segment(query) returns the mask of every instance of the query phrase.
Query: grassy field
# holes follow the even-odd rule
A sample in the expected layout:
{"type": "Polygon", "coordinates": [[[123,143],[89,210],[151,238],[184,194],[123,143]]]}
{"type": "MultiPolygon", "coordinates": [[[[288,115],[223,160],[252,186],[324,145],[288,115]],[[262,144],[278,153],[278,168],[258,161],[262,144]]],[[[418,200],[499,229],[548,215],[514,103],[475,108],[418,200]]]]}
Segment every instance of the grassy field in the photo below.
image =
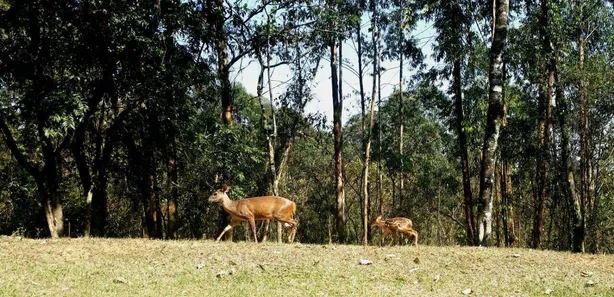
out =
{"type": "Polygon", "coordinates": [[[422,246],[374,247],[266,243],[257,245],[249,242],[217,243],[210,241],[159,241],[139,239],[85,239],[37,240],[2,237],[0,241],[0,296],[259,296],[463,296],[471,290],[468,296],[614,296],[614,256],[594,255],[579,255],[567,253],[521,249],[422,246]],[[361,258],[373,261],[371,265],[360,265],[361,258]]]}

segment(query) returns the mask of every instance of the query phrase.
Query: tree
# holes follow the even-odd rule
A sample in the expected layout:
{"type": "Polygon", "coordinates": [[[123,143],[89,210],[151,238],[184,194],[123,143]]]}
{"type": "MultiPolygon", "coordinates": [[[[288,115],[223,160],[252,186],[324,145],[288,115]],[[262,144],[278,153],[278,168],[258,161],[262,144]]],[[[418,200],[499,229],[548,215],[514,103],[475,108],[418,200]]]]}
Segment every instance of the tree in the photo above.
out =
{"type": "Polygon", "coordinates": [[[346,37],[349,28],[354,28],[353,23],[354,19],[350,17],[349,3],[342,1],[334,1],[330,0],[326,2],[327,12],[324,19],[330,21],[326,28],[333,28],[324,35],[325,43],[329,50],[333,109],[333,127],[335,175],[336,218],[336,229],[338,237],[338,241],[342,243],[346,242],[346,212],[343,169],[343,159],[342,155],[343,147],[342,114],[343,110],[342,75],[339,66],[343,64],[342,55],[342,44],[346,37]]]}
{"type": "Polygon", "coordinates": [[[491,244],[492,222],[492,194],[496,164],[498,142],[500,131],[504,116],[504,103],[503,93],[505,81],[504,69],[505,49],[508,22],[509,2],[506,0],[497,0],[495,8],[496,14],[493,18],[495,23],[495,29],[490,54],[490,67],[489,80],[490,86],[488,112],[482,154],[482,158],[480,178],[480,190],[477,221],[479,225],[479,234],[478,239],[480,245],[488,246],[491,244]]]}
{"type": "Polygon", "coordinates": [[[49,235],[54,238],[64,235],[64,215],[61,188],[63,180],[64,160],[63,156],[73,136],[73,117],[79,117],[84,111],[78,100],[76,80],[70,79],[65,70],[72,66],[71,52],[65,50],[64,46],[76,32],[74,27],[67,25],[73,16],[67,15],[62,12],[74,7],[74,3],[67,3],[44,5],[39,2],[24,3],[18,2],[7,2],[8,8],[4,13],[8,16],[2,24],[2,29],[7,35],[1,49],[0,78],[6,93],[3,99],[0,127],[7,145],[18,164],[28,172],[36,184],[49,235]]]}
{"type": "MultiPolygon", "coordinates": [[[[383,55],[386,59],[393,60],[398,60],[399,74],[399,93],[402,97],[406,94],[403,92],[405,83],[404,70],[408,61],[411,67],[418,67],[423,61],[423,56],[421,50],[417,44],[417,40],[412,36],[411,31],[415,29],[417,25],[418,17],[417,7],[403,0],[399,0],[393,4],[388,12],[384,12],[381,18],[382,26],[385,32],[384,40],[383,55]]],[[[404,187],[406,176],[404,175],[406,158],[404,156],[404,132],[405,128],[403,119],[404,115],[404,101],[401,97],[399,108],[399,116],[401,117],[398,122],[398,137],[396,143],[398,146],[399,162],[398,179],[398,194],[400,204],[409,204],[404,194],[404,187]]]]}
{"type": "Polygon", "coordinates": [[[506,247],[511,247],[515,244],[516,238],[514,220],[515,219],[512,194],[512,178],[511,165],[506,161],[502,160],[501,173],[502,178],[501,181],[502,197],[501,214],[503,227],[504,239],[504,243],[506,247]]]}
{"type": "Polygon", "coordinates": [[[458,149],[463,180],[463,196],[466,236],[467,244],[472,245],[476,245],[476,238],[474,206],[471,185],[471,173],[469,159],[466,125],[465,104],[463,101],[463,94],[462,73],[463,63],[466,57],[465,52],[461,46],[464,40],[471,40],[471,35],[468,29],[471,25],[471,17],[463,8],[475,9],[475,5],[468,3],[462,6],[460,1],[450,2],[425,1],[424,5],[428,5],[429,9],[426,14],[426,19],[433,19],[435,27],[438,33],[437,40],[439,45],[435,56],[438,61],[444,60],[451,66],[444,70],[442,74],[447,74],[451,70],[452,79],[450,92],[453,94],[455,105],[455,128],[458,140],[458,149]]]}
{"type": "Polygon", "coordinates": [[[542,73],[539,90],[540,106],[539,104],[538,143],[538,155],[536,163],[537,180],[536,178],[537,190],[533,228],[532,248],[540,248],[541,244],[544,225],[544,214],[546,202],[548,186],[549,157],[550,137],[550,125],[552,114],[552,97],[554,81],[554,62],[552,44],[549,28],[550,28],[549,13],[549,4],[548,0],[541,0],[540,29],[540,36],[542,40],[542,69],[547,69],[547,71],[542,73]]]}
{"type": "Polygon", "coordinates": [[[373,49],[373,79],[371,100],[369,112],[369,122],[366,137],[366,143],[364,149],[364,156],[362,177],[363,213],[363,235],[362,240],[365,247],[368,243],[369,217],[368,219],[369,203],[368,178],[371,144],[372,131],[373,127],[375,107],[375,100],[377,93],[376,84],[380,67],[379,36],[380,30],[378,24],[378,6],[375,1],[371,1],[372,16],[371,20],[372,28],[371,26],[373,49]]]}

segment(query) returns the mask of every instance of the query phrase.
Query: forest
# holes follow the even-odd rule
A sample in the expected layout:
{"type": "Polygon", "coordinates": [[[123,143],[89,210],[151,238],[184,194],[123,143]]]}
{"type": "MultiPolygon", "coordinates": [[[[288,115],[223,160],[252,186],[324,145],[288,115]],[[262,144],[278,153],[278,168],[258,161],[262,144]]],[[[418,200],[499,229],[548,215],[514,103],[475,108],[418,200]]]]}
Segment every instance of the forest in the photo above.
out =
{"type": "MultiPolygon", "coordinates": [[[[30,237],[142,237],[156,239],[214,239],[228,223],[228,217],[219,205],[206,202],[210,194],[227,183],[231,199],[268,195],[282,196],[296,202],[297,241],[304,243],[374,244],[381,231],[369,225],[374,217],[410,217],[423,245],[464,245],[532,248],[614,254],[614,2],[610,0],[503,0],[483,1],[395,0],[391,1],[335,0],[0,0],[0,234],[30,237]],[[332,118],[307,109],[318,100],[332,103],[332,118]],[[316,91],[316,84],[327,84],[331,91],[325,94],[316,91]],[[283,81],[272,78],[275,71],[288,74],[283,81]],[[255,93],[247,92],[246,84],[257,85],[255,93]]],[[[257,227],[264,240],[280,240],[279,224],[262,222],[257,227]]],[[[226,240],[251,240],[249,229],[241,224],[226,240]]]]}

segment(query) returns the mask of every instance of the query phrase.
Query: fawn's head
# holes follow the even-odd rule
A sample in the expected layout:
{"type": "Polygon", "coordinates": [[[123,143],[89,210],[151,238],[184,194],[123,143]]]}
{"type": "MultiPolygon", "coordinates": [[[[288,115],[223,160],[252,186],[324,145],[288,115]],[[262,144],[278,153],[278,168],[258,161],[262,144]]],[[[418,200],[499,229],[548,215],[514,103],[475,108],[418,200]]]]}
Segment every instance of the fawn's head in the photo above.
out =
{"type": "Polygon", "coordinates": [[[210,195],[208,199],[208,202],[221,202],[224,198],[228,198],[227,193],[230,189],[230,187],[225,184],[223,184],[220,189],[217,190],[210,195]]]}
{"type": "Polygon", "coordinates": [[[371,220],[371,223],[370,223],[372,227],[375,226],[380,225],[382,222],[382,217],[381,215],[371,220]]]}

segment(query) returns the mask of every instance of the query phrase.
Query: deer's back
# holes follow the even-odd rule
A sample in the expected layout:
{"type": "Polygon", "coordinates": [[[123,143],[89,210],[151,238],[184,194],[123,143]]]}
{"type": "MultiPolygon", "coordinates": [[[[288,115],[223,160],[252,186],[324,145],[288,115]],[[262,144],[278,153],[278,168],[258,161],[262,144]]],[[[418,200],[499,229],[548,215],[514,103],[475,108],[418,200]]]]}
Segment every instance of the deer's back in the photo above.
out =
{"type": "Polygon", "coordinates": [[[397,230],[400,229],[412,229],[413,225],[412,221],[410,219],[401,217],[396,217],[398,218],[392,218],[385,221],[387,227],[393,229],[397,230]]]}
{"type": "Polygon", "coordinates": [[[277,196],[263,196],[259,197],[255,197],[238,200],[238,208],[242,211],[247,211],[253,214],[256,219],[270,219],[283,214],[287,214],[291,216],[295,209],[295,203],[285,198],[277,196]]]}

